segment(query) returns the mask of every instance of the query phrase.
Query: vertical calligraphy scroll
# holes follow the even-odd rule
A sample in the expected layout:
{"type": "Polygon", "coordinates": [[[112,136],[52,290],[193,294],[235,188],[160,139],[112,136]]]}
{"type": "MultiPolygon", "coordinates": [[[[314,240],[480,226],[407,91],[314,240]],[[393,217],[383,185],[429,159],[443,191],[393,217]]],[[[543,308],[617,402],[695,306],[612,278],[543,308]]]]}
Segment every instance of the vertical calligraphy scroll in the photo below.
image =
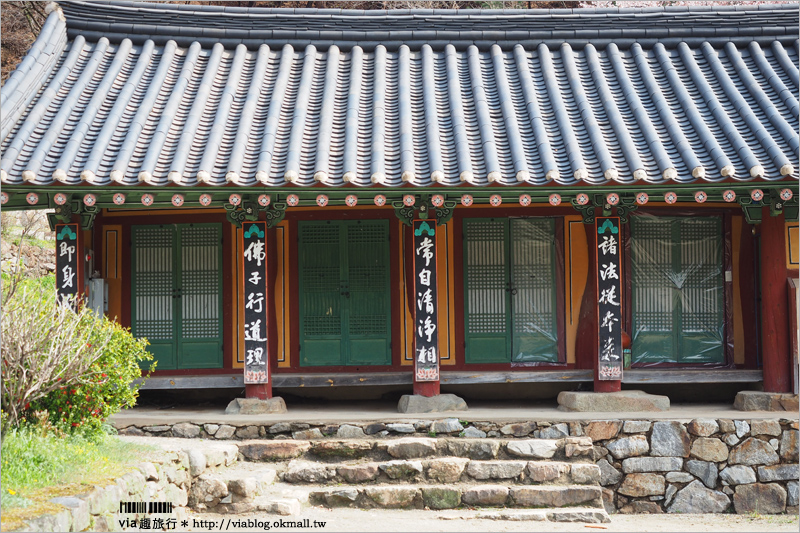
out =
{"type": "Polygon", "coordinates": [[[598,374],[599,380],[621,380],[623,367],[621,289],[620,236],[620,219],[616,217],[597,217],[596,222],[597,270],[599,351],[598,374]]]}
{"type": "Polygon", "coordinates": [[[78,239],[79,226],[76,222],[68,224],[56,224],[56,280],[58,301],[76,308],[79,293],[80,267],[80,254],[78,239]]]}
{"type": "Polygon", "coordinates": [[[269,382],[267,335],[267,273],[266,250],[266,222],[245,222],[242,227],[243,275],[243,313],[245,325],[244,332],[244,351],[245,355],[244,376],[244,384],[263,384],[269,382]]]}
{"type": "Polygon", "coordinates": [[[425,220],[414,220],[414,276],[415,356],[415,373],[416,381],[439,381],[438,333],[437,329],[438,319],[436,273],[436,253],[435,222],[429,222],[425,220]]]}

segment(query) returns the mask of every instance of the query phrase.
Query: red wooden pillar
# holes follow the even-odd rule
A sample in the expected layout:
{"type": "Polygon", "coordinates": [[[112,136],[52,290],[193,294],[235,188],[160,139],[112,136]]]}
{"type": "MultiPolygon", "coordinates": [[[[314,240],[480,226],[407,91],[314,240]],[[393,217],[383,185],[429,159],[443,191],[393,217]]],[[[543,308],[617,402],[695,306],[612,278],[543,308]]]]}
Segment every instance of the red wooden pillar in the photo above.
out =
{"type": "Polygon", "coordinates": [[[790,349],[787,294],[788,290],[786,260],[785,223],[783,214],[776,216],[770,216],[768,207],[764,206],[762,210],[761,239],[760,253],[761,257],[761,289],[762,335],[763,384],[765,392],[775,392],[780,393],[791,392],[790,349]]]}
{"type": "MultiPolygon", "coordinates": [[[[602,345],[606,344],[600,340],[609,337],[617,337],[616,342],[621,342],[621,331],[623,320],[622,308],[621,304],[622,300],[622,234],[618,218],[609,219],[599,219],[592,225],[587,227],[592,229],[593,236],[587,241],[591,249],[589,256],[593,268],[590,268],[590,276],[595,277],[596,289],[596,296],[593,317],[595,324],[595,338],[597,342],[593,358],[593,370],[594,392],[619,392],[621,388],[621,378],[613,379],[600,379],[601,353],[602,345]],[[601,289],[600,282],[601,278],[600,267],[601,263],[606,266],[613,263],[616,268],[615,273],[603,272],[604,284],[616,281],[616,286],[601,289]],[[604,309],[612,309],[615,316],[619,320],[611,320],[607,331],[606,324],[601,316],[600,305],[605,302],[604,309]],[[604,227],[613,220],[617,233],[613,233],[604,227]],[[598,235],[603,232],[602,239],[610,239],[611,245],[607,246],[609,242],[602,242],[598,235]],[[600,224],[601,220],[605,223],[600,224]]],[[[623,353],[620,345],[614,350],[618,359],[616,367],[617,372],[621,370],[623,353]]],[[[615,363],[604,363],[607,365],[615,363]]]]}
{"type": "Polygon", "coordinates": [[[249,384],[245,385],[245,394],[246,398],[268,399],[272,397],[272,391],[271,382],[264,384],[249,384]]]}

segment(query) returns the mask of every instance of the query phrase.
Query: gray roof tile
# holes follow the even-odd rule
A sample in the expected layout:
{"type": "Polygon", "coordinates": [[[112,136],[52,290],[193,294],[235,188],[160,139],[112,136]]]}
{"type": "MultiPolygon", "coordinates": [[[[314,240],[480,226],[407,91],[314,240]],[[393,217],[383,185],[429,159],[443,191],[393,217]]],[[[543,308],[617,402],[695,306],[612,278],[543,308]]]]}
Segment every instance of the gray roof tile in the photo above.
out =
{"type": "Polygon", "coordinates": [[[40,37],[2,90],[2,178],[4,184],[98,184],[259,185],[395,186],[550,184],[653,183],[764,179],[782,179],[796,164],[799,153],[797,9],[655,9],[449,12],[412,10],[388,12],[238,9],[228,7],[76,2],[64,4],[67,22],[52,12],[40,37]]]}

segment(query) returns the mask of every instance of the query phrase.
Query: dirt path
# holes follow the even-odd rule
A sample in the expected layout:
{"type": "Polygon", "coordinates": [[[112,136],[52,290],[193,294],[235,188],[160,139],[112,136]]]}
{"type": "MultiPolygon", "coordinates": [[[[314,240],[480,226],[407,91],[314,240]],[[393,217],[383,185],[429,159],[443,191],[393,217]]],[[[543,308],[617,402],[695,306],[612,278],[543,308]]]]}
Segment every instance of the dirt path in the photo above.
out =
{"type": "Polygon", "coordinates": [[[766,532],[798,531],[798,517],[789,515],[756,516],[727,514],[711,515],[611,515],[611,523],[601,525],[577,523],[563,523],[524,521],[500,521],[458,518],[459,515],[473,515],[473,511],[450,511],[331,509],[304,508],[299,516],[284,517],[255,513],[232,516],[226,515],[189,513],[187,531],[265,531],[264,523],[269,522],[269,531],[370,532],[431,532],[435,531],[448,532],[466,531],[475,532],[602,532],[766,532]],[[311,527],[296,527],[286,523],[306,520],[311,527]],[[325,522],[324,527],[313,528],[315,522],[325,522]],[[241,521],[241,527],[234,527],[234,521],[241,521]],[[206,521],[205,526],[201,525],[200,521],[206,521]]]}

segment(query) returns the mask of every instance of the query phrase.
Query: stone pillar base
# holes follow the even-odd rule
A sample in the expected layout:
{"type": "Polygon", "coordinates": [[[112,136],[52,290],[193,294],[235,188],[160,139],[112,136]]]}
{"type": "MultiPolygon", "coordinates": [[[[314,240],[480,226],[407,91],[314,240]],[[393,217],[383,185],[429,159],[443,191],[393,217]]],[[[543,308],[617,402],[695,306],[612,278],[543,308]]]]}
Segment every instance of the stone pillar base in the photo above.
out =
{"type": "Polygon", "coordinates": [[[736,396],[734,403],[734,408],[741,411],[791,411],[796,413],[798,410],[798,395],[789,393],[773,393],[757,391],[740,391],[736,396]]]}
{"type": "Polygon", "coordinates": [[[450,411],[467,411],[468,407],[464,399],[452,394],[442,394],[428,397],[418,395],[403,395],[400,399],[398,405],[398,412],[403,413],[426,413],[450,411]]]}
{"type": "Polygon", "coordinates": [[[653,395],[638,391],[624,391],[608,393],[593,392],[561,391],[558,396],[558,409],[562,411],[585,412],[633,412],[666,411],[670,410],[670,401],[667,396],[653,395]]]}
{"type": "Polygon", "coordinates": [[[224,414],[242,414],[246,415],[253,414],[278,414],[287,412],[286,405],[282,397],[275,397],[264,400],[256,398],[236,398],[229,403],[224,414]]]}

